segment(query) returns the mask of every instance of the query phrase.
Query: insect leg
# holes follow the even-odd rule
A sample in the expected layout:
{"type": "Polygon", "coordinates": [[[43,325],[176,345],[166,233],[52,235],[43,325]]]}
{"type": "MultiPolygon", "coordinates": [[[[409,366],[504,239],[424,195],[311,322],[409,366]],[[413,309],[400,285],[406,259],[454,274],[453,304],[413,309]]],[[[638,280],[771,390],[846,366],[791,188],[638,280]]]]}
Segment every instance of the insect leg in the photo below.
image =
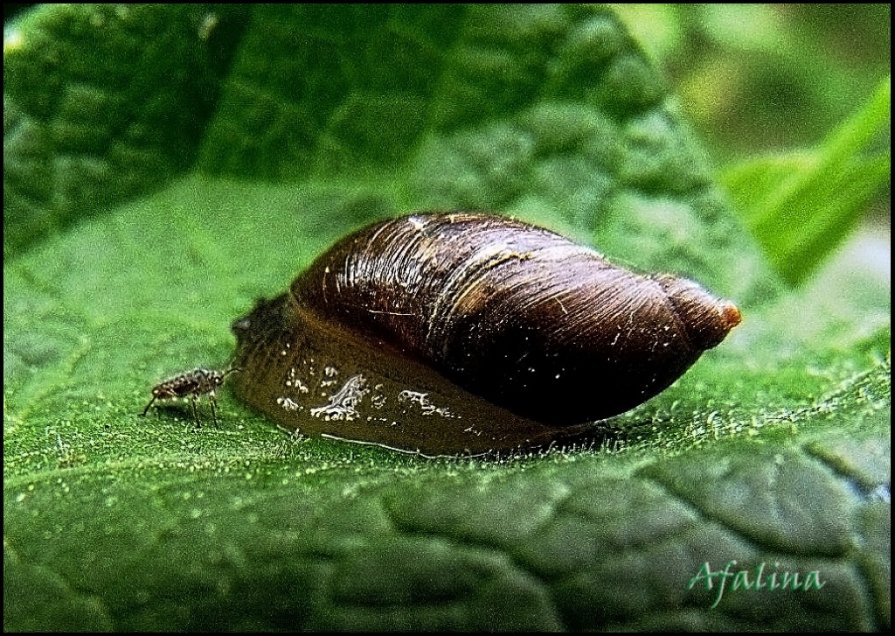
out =
{"type": "Polygon", "coordinates": [[[197,397],[194,393],[190,397],[191,408],[194,419],[195,420],[196,428],[200,428],[200,422],[198,416],[196,401],[197,403],[197,397]]]}
{"type": "Polygon", "coordinates": [[[149,409],[156,399],[156,397],[154,394],[152,398],[150,401],[147,405],[144,410],[141,414],[141,416],[146,416],[147,413],[149,409]]]}
{"type": "Polygon", "coordinates": [[[209,393],[209,401],[210,401],[213,418],[213,420],[215,427],[218,427],[218,422],[216,414],[216,396],[214,391],[209,393]]]}

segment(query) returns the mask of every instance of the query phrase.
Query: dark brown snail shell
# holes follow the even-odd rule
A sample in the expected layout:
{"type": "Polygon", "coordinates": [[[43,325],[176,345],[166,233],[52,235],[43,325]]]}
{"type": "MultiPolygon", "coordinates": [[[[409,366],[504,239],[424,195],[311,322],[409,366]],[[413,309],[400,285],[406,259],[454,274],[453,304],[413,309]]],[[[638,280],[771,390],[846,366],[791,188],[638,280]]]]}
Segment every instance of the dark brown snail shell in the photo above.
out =
{"type": "Polygon", "coordinates": [[[507,218],[476,213],[420,214],[376,223],[343,239],[321,256],[279,298],[259,302],[251,312],[233,323],[238,342],[234,365],[245,369],[233,381],[237,394],[287,428],[428,453],[478,452],[543,444],[642,403],[674,382],[708,349],[718,345],[741,318],[734,304],[714,297],[692,281],[665,274],[644,276],[615,266],[594,251],[547,230],[507,218]]]}

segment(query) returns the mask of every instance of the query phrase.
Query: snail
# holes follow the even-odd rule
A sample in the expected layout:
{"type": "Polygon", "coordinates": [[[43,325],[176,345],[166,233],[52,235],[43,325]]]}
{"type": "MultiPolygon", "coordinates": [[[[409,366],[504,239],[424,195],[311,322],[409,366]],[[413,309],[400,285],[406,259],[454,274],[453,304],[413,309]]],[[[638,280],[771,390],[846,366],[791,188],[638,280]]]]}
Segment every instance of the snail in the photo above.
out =
{"type": "Polygon", "coordinates": [[[501,216],[465,213],[419,213],[376,223],[345,237],[323,254],[278,297],[258,301],[253,309],[231,325],[238,341],[233,365],[244,370],[232,380],[237,395],[287,429],[428,454],[480,453],[545,445],[592,428],[593,423],[633,408],[668,387],[708,349],[717,346],[741,319],[736,305],[713,296],[693,281],[666,274],[642,275],[614,265],[598,253],[551,231],[501,216]]]}

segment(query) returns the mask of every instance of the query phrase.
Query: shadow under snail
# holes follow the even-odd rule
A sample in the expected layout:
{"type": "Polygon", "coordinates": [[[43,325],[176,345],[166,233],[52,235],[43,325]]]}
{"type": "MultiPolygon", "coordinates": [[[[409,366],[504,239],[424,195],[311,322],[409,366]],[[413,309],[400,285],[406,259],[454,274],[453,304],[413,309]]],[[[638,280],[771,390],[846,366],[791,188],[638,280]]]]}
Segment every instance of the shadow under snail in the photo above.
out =
{"type": "Polygon", "coordinates": [[[580,433],[594,422],[626,411],[664,390],[740,322],[740,312],[731,302],[714,297],[693,281],[666,274],[641,275],[613,265],[596,252],[545,229],[503,217],[477,213],[425,214],[377,222],[338,241],[293,282],[288,291],[270,300],[259,300],[251,312],[232,323],[238,344],[233,364],[243,370],[232,381],[237,395],[287,429],[429,454],[472,453],[540,446],[580,433]]]}

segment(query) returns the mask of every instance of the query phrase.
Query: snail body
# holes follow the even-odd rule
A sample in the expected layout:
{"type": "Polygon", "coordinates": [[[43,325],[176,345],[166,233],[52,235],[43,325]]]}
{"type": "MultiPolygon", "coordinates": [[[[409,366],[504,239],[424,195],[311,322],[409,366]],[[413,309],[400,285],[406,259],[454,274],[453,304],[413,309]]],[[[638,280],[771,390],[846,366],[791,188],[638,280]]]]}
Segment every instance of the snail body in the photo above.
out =
{"type": "Polygon", "coordinates": [[[657,394],[684,373],[704,351],[719,344],[741,317],[734,304],[715,298],[694,282],[669,275],[641,275],[613,265],[596,252],[544,229],[502,217],[473,213],[419,214],[377,223],[344,238],[321,256],[281,296],[263,301],[232,325],[238,341],[235,364],[245,370],[233,382],[237,394],[287,428],[428,453],[478,452],[541,444],[574,434],[591,423],[625,411],[657,394]]]}

